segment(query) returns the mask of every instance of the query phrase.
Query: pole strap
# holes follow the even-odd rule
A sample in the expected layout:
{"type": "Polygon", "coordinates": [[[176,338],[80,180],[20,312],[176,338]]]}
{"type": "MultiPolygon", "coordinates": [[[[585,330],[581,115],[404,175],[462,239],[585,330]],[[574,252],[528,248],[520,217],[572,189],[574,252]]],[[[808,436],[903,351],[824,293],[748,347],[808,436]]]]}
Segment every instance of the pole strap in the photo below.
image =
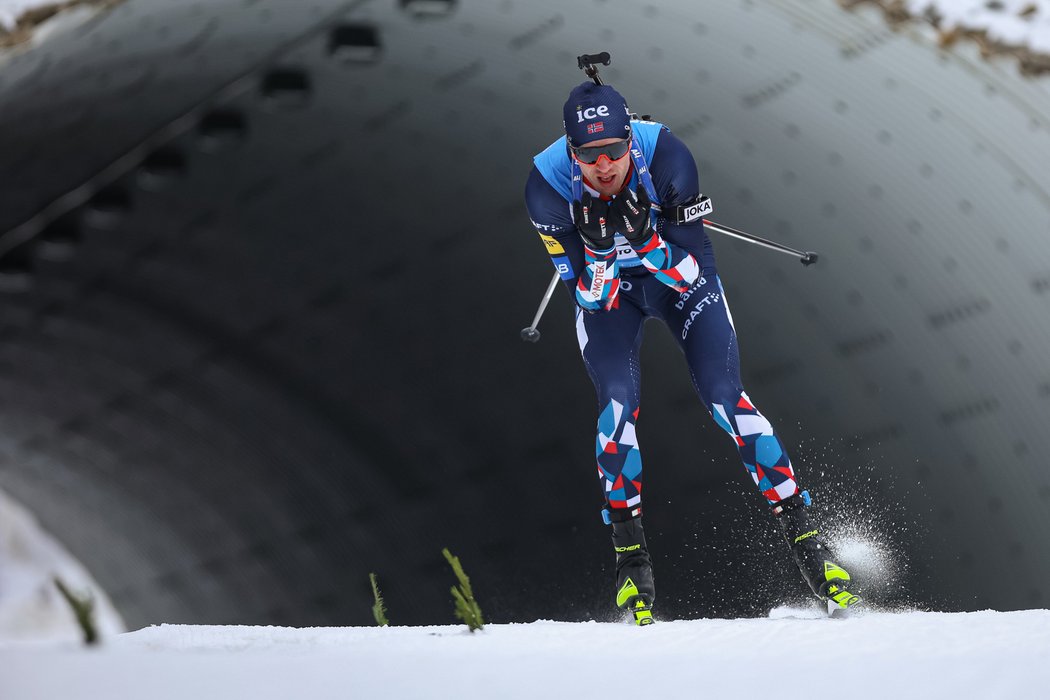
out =
{"type": "Polygon", "coordinates": [[[660,216],[671,222],[679,225],[698,221],[713,212],[713,208],[710,197],[699,193],[695,198],[684,204],[674,207],[660,209],[660,216]]]}

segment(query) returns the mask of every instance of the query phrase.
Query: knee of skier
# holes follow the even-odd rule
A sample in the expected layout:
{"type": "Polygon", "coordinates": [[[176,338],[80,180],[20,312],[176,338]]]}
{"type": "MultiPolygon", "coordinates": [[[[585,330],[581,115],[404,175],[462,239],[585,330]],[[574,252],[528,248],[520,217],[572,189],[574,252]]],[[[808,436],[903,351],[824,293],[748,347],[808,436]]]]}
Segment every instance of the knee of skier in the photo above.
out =
{"type": "Polygon", "coordinates": [[[713,414],[717,411],[716,406],[727,414],[733,414],[742,400],[746,395],[740,383],[724,378],[705,385],[705,390],[702,394],[702,398],[709,411],[713,414]]]}
{"type": "Polygon", "coordinates": [[[632,422],[637,418],[638,410],[637,400],[634,396],[633,387],[628,386],[618,387],[607,387],[599,402],[599,424],[610,421],[618,424],[628,420],[632,422]]]}

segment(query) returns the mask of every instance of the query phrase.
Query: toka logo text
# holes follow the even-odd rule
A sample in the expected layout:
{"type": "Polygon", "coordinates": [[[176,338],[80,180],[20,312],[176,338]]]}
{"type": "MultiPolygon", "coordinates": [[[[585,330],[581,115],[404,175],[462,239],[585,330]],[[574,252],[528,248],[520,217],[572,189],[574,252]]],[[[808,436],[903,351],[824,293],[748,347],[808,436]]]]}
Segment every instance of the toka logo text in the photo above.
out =
{"type": "Polygon", "coordinates": [[[581,123],[585,120],[592,120],[598,117],[609,117],[609,110],[607,106],[603,105],[596,108],[592,107],[581,110],[577,109],[578,123],[581,123]]]}
{"type": "Polygon", "coordinates": [[[683,211],[684,217],[684,222],[692,222],[705,216],[712,213],[713,209],[710,198],[705,197],[699,201],[685,207],[683,211]]]}

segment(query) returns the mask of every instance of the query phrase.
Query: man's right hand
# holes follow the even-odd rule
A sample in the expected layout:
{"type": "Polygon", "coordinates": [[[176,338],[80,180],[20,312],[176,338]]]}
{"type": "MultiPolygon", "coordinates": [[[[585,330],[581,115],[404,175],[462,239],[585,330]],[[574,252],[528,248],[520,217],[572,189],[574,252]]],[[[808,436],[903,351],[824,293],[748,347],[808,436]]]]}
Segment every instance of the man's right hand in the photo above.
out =
{"type": "Polygon", "coordinates": [[[609,204],[603,200],[594,198],[589,192],[584,192],[581,198],[573,203],[573,210],[575,223],[584,241],[597,251],[604,251],[614,247],[615,229],[610,225],[609,210],[609,204]]]}

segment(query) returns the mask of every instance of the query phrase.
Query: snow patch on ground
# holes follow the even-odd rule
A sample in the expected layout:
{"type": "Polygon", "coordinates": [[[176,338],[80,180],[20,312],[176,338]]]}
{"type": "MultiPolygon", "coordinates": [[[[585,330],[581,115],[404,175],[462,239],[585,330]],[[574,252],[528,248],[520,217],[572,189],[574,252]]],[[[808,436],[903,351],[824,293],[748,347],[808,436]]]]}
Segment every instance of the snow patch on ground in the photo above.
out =
{"type": "Polygon", "coordinates": [[[95,599],[96,621],[101,635],[114,635],[123,632],[126,628],[119,614],[85,568],[70,555],[59,543],[46,533],[26,510],[0,490],[0,640],[76,641],[81,638],[80,630],[68,605],[59,593],[53,581],[54,576],[60,576],[74,593],[90,592],[95,599]]]}
{"type": "Polygon", "coordinates": [[[1007,44],[1022,46],[1045,52],[1050,50],[1050,0],[907,0],[907,7],[916,16],[939,16],[941,25],[948,29],[957,27],[963,29],[984,31],[994,40],[1007,44]]]}
{"type": "Polygon", "coordinates": [[[492,699],[510,700],[541,697],[606,699],[623,687],[650,697],[748,697],[807,698],[828,694],[859,700],[910,697],[931,699],[1037,697],[1050,685],[1050,665],[1038,661],[1050,657],[1050,611],[947,613],[914,612],[861,614],[844,620],[829,620],[806,609],[777,609],[769,619],[715,619],[663,622],[645,628],[613,623],[570,623],[543,620],[528,624],[491,625],[472,635],[463,626],[319,628],[160,625],[121,635],[99,650],[87,652],[70,645],[33,646],[0,644],[5,670],[0,679],[0,692],[6,700],[53,697],[75,700],[90,698],[241,698],[284,700],[289,697],[332,698],[358,697],[492,699]]]}
{"type": "Polygon", "coordinates": [[[88,22],[105,10],[115,6],[125,0],[15,0],[0,0],[0,54],[33,48],[54,37],[60,36],[88,22]],[[44,9],[48,11],[28,16],[24,13],[44,9]]]}
{"type": "Polygon", "coordinates": [[[25,11],[49,5],[55,3],[44,0],[0,0],[0,28],[5,29],[9,31],[15,28],[17,20],[25,11]]]}
{"type": "Polygon", "coordinates": [[[842,6],[878,5],[893,24],[920,19],[933,27],[937,41],[945,49],[962,37],[975,41],[986,58],[996,55],[1009,55],[1017,58],[1022,71],[1026,74],[1041,74],[1050,72],[1050,0],[838,0],[842,6]]]}

